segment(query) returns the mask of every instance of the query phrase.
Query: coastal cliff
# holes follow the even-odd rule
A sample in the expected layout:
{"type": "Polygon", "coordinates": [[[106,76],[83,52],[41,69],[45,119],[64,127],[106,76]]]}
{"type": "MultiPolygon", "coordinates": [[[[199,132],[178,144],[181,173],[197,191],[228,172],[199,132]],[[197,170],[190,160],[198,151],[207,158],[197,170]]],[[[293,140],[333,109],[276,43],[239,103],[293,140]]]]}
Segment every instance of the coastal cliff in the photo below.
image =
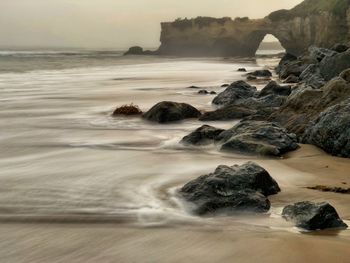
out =
{"type": "Polygon", "coordinates": [[[295,55],[299,55],[305,51],[309,46],[314,45],[321,47],[330,47],[337,43],[348,43],[350,39],[350,0],[307,0],[290,10],[282,10],[276,11],[264,18],[260,19],[239,18],[233,19],[228,17],[222,18],[199,17],[194,19],[179,19],[173,22],[166,22],[161,24],[161,45],[157,53],[162,55],[221,56],[254,56],[261,42],[267,34],[271,34],[277,38],[288,53],[295,55]]]}

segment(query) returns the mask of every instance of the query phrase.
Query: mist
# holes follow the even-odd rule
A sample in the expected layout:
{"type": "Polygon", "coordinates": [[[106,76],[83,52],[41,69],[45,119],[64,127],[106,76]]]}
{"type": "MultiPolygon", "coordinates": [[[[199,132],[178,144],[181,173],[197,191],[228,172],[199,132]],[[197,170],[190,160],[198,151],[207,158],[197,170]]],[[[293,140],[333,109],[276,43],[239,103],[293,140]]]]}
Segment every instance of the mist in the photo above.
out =
{"type": "Polygon", "coordinates": [[[34,47],[57,47],[96,48],[103,48],[124,49],[135,44],[150,48],[159,46],[160,22],[165,21],[171,21],[179,17],[183,18],[187,17],[206,16],[220,17],[227,16],[231,17],[246,16],[253,18],[262,18],[272,11],[284,8],[289,9],[302,1],[300,0],[290,0],[286,1],[274,0],[252,0],[248,2],[235,0],[212,0],[203,2],[202,0],[109,0],[16,0],[0,0],[0,7],[0,46],[9,48],[34,47]]]}

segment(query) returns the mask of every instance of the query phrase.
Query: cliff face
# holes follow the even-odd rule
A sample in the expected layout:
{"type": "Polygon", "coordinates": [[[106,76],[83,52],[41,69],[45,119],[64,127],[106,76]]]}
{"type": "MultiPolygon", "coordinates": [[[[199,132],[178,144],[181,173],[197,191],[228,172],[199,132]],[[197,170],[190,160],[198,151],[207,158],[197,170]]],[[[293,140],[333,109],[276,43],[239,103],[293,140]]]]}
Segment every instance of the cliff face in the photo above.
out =
{"type": "Polygon", "coordinates": [[[164,55],[219,56],[254,56],[259,46],[265,35],[270,34],[274,35],[281,43],[284,48],[291,54],[298,55],[312,45],[323,47],[330,47],[337,43],[348,43],[350,40],[350,0],[307,0],[290,10],[282,10],[274,12],[262,19],[252,20],[245,18],[238,18],[234,20],[227,18],[218,19],[205,17],[199,17],[195,19],[186,20],[178,20],[174,22],[162,23],[161,42],[159,53],[164,55]]]}

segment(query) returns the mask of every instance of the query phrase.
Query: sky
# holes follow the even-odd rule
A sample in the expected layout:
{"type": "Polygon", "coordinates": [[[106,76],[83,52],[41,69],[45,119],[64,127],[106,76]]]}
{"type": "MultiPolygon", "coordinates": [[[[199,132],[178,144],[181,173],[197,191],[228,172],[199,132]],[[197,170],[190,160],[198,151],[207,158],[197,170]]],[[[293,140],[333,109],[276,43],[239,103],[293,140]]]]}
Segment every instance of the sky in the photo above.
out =
{"type": "Polygon", "coordinates": [[[253,18],[261,18],[278,9],[289,9],[303,0],[251,0],[247,1],[237,0],[0,0],[0,47],[62,47],[122,49],[135,45],[139,45],[150,48],[159,46],[160,28],[160,22],[167,21],[172,21],[177,18],[190,18],[200,16],[222,17],[227,16],[231,17],[246,16],[253,18]]]}

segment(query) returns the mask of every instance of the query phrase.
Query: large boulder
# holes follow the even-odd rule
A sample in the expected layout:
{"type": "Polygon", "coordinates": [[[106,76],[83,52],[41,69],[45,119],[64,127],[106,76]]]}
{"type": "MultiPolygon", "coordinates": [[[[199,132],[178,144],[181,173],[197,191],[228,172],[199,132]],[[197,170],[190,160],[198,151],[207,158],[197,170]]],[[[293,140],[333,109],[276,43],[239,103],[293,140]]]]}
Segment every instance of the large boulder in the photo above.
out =
{"type": "Polygon", "coordinates": [[[259,97],[263,97],[269,95],[270,95],[289,96],[291,93],[291,86],[282,86],[277,83],[278,82],[272,81],[271,81],[261,90],[258,96],[259,97]]]}
{"type": "Polygon", "coordinates": [[[161,123],[166,123],[191,118],[197,118],[201,116],[201,113],[197,109],[190,105],[185,103],[180,103],[165,101],[159,103],[154,106],[147,112],[143,114],[143,118],[147,119],[147,120],[156,122],[161,123]]]}
{"type": "Polygon", "coordinates": [[[324,78],[328,81],[337,76],[343,71],[346,69],[350,68],[350,49],[345,52],[336,54],[335,56],[330,57],[326,57],[321,61],[320,66],[321,73],[324,78]]]}
{"type": "Polygon", "coordinates": [[[337,156],[350,158],[350,99],[348,99],[341,103],[329,108],[320,114],[318,118],[312,122],[310,124],[306,130],[302,138],[302,142],[315,145],[321,148],[327,152],[333,155],[337,156]]]}
{"type": "Polygon", "coordinates": [[[306,86],[310,86],[313,88],[318,89],[325,85],[326,81],[325,80],[321,74],[320,68],[318,64],[310,64],[301,74],[299,77],[299,79],[301,83],[305,83],[306,86]]]}
{"type": "Polygon", "coordinates": [[[321,230],[331,228],[347,228],[347,226],[340,218],[337,212],[334,207],[329,204],[325,202],[320,203],[306,202],[300,202],[295,204],[287,206],[283,209],[282,216],[286,219],[295,223],[297,227],[299,227],[308,230],[321,230]]]}
{"type": "Polygon", "coordinates": [[[339,54],[337,52],[329,49],[312,46],[308,48],[309,56],[309,57],[314,60],[318,62],[320,62],[326,57],[331,57],[337,55],[335,54],[339,54]]]}
{"type": "Polygon", "coordinates": [[[242,121],[230,129],[220,134],[217,139],[219,143],[221,150],[262,155],[266,155],[279,156],[290,151],[296,150],[299,147],[297,143],[296,134],[288,133],[286,129],[275,123],[263,121],[242,121]]]}
{"type": "Polygon", "coordinates": [[[227,105],[234,103],[236,100],[248,98],[254,96],[257,91],[256,87],[254,87],[243,81],[237,81],[233,83],[232,83],[226,90],[217,95],[214,99],[212,103],[216,105],[224,106],[227,105]]]}
{"type": "Polygon", "coordinates": [[[184,144],[185,145],[196,145],[194,146],[207,145],[213,143],[216,138],[218,137],[218,135],[224,131],[223,129],[219,129],[208,125],[204,125],[202,126],[183,138],[180,143],[184,144]]]}
{"type": "Polygon", "coordinates": [[[267,212],[270,208],[270,201],[265,197],[278,193],[280,189],[277,183],[269,174],[265,169],[254,163],[250,162],[240,166],[236,165],[230,167],[222,165],[218,167],[213,173],[201,176],[183,186],[179,192],[181,197],[191,204],[191,211],[200,215],[239,212],[255,212],[262,213],[267,212]]]}
{"type": "Polygon", "coordinates": [[[248,108],[244,106],[229,105],[211,112],[207,112],[202,115],[199,119],[202,121],[221,121],[228,120],[241,119],[248,116],[255,114],[256,112],[255,110],[248,108]]]}

